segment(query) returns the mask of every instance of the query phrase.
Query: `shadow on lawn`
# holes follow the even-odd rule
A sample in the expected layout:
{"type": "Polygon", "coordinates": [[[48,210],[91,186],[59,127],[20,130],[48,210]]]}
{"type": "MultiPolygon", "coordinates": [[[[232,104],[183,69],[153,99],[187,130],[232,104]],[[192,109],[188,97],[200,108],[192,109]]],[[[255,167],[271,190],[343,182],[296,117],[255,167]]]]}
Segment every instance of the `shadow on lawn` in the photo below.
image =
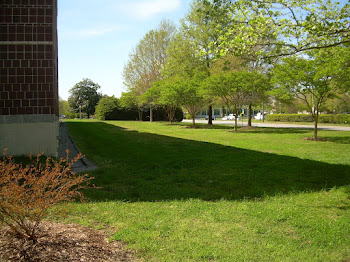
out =
{"type": "Polygon", "coordinates": [[[237,199],[262,197],[267,195],[284,194],[289,192],[308,191],[315,191],[350,184],[350,167],[345,165],[336,165],[291,157],[259,152],[220,145],[134,131],[99,122],[67,122],[71,134],[84,154],[101,168],[90,173],[97,179],[93,183],[104,188],[86,192],[87,196],[94,201],[115,200],[140,201],[158,201],[195,198],[211,201],[223,199],[237,199]]]}
{"type": "Polygon", "coordinates": [[[244,127],[237,130],[241,133],[252,133],[256,134],[260,133],[271,134],[301,134],[310,133],[310,130],[305,130],[293,128],[278,128],[260,127],[255,127],[253,126],[252,128],[248,128],[244,127]]]}
{"type": "Polygon", "coordinates": [[[342,144],[350,144],[350,136],[345,136],[343,137],[323,137],[327,140],[326,141],[342,144]]]}
{"type": "MultiPolygon", "coordinates": [[[[310,130],[291,128],[277,128],[261,127],[257,127],[253,125],[252,127],[245,127],[247,126],[242,127],[239,123],[238,128],[238,132],[241,133],[252,133],[283,134],[287,134],[287,133],[291,134],[295,133],[296,134],[310,133],[310,130]]],[[[211,126],[210,125],[202,124],[196,124],[196,128],[199,129],[219,129],[226,130],[234,132],[234,125],[220,125],[216,124],[211,126]]],[[[192,125],[188,123],[176,123],[172,125],[184,126],[182,127],[187,128],[193,127],[192,126],[192,125]]]]}

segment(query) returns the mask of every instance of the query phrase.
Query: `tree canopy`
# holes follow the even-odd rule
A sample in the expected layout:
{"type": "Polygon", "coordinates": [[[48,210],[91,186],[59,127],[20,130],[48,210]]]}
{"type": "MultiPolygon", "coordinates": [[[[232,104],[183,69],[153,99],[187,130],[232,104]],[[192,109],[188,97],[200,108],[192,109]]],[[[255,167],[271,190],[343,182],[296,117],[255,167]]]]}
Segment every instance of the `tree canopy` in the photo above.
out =
{"type": "Polygon", "coordinates": [[[225,9],[231,14],[232,25],[225,34],[221,34],[220,44],[222,55],[229,51],[238,54],[243,54],[258,47],[255,51],[266,57],[291,55],[308,50],[326,48],[342,45],[350,42],[350,6],[348,3],[344,5],[334,1],[328,0],[273,0],[269,1],[253,0],[214,0],[213,2],[206,0],[200,0],[206,5],[211,6],[210,10],[207,15],[216,16],[219,10],[225,9]],[[274,48],[268,51],[263,48],[267,46],[274,48]],[[269,41],[260,41],[263,39],[269,39],[269,41]]]}
{"type": "MultiPolygon", "coordinates": [[[[151,86],[153,82],[162,78],[161,72],[165,64],[167,57],[167,49],[176,30],[175,25],[169,21],[163,20],[160,24],[157,29],[149,31],[140,41],[135,48],[129,55],[129,59],[127,63],[124,67],[123,73],[124,83],[128,90],[128,91],[134,93],[137,105],[140,110],[142,109],[143,105],[148,104],[152,110],[153,101],[141,97],[151,86]]],[[[152,113],[151,118],[152,120],[152,113]]]]}
{"type": "Polygon", "coordinates": [[[69,91],[70,95],[68,100],[70,108],[76,112],[80,111],[87,114],[88,117],[95,113],[95,108],[100,99],[102,95],[97,91],[101,88],[98,84],[87,78],[86,78],[74,85],[69,91]]]}
{"type": "Polygon", "coordinates": [[[345,77],[344,72],[349,71],[344,68],[342,61],[345,61],[339,57],[337,59],[337,49],[331,49],[333,50],[321,51],[315,51],[311,53],[309,57],[296,57],[296,56],[284,58],[280,64],[276,64],[272,71],[272,80],[276,85],[276,91],[293,95],[305,103],[314,120],[314,139],[317,139],[317,130],[318,118],[321,108],[327,100],[340,92],[346,92],[350,87],[346,85],[342,85],[343,78],[345,77]]]}

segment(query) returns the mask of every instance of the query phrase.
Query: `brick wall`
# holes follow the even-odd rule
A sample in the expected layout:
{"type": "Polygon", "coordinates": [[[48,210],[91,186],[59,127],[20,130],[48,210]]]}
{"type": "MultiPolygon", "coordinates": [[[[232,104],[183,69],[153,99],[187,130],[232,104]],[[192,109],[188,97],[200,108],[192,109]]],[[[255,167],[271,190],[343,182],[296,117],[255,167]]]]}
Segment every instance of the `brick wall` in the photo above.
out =
{"type": "Polygon", "coordinates": [[[0,115],[28,115],[51,114],[58,115],[58,95],[57,72],[57,5],[56,0],[0,0],[0,115]]]}

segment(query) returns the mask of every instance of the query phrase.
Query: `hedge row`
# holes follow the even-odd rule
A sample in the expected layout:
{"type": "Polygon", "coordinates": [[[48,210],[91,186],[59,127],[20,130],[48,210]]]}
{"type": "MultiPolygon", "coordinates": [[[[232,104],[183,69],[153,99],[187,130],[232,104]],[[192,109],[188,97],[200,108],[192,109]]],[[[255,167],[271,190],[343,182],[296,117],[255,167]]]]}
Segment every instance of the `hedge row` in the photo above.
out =
{"type": "MultiPolygon", "coordinates": [[[[121,108],[117,107],[110,112],[109,113],[102,116],[98,116],[97,119],[102,120],[139,120],[139,116],[138,109],[136,108],[121,108]]],[[[158,108],[153,109],[153,121],[168,121],[168,117],[165,108],[161,107],[156,107],[158,108]]],[[[178,108],[175,113],[174,121],[177,122],[181,122],[183,119],[183,111],[179,108],[178,108]]],[[[142,120],[145,121],[149,121],[150,119],[150,113],[149,108],[144,108],[142,112],[142,120]]]]}
{"type": "MultiPolygon", "coordinates": [[[[269,114],[265,116],[267,121],[288,122],[313,122],[313,119],[311,114],[269,114]]],[[[319,115],[319,123],[324,123],[343,124],[350,124],[350,115],[346,114],[323,114],[319,115]]]]}

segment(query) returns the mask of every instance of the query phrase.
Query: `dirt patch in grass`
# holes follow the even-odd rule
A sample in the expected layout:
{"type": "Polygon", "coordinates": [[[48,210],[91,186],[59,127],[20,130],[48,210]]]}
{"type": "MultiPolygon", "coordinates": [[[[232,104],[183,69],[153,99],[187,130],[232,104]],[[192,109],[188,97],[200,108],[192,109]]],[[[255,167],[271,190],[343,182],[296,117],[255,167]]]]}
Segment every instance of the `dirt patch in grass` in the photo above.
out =
{"type": "Polygon", "coordinates": [[[35,261],[39,262],[54,261],[119,261],[136,261],[132,252],[125,249],[124,245],[120,242],[108,242],[104,232],[73,224],[66,224],[52,223],[44,222],[41,227],[49,234],[39,239],[36,244],[31,241],[15,238],[9,234],[7,228],[1,228],[0,235],[0,261],[35,261]]]}
{"type": "Polygon", "coordinates": [[[244,126],[239,128],[241,129],[239,130],[257,130],[258,128],[259,127],[251,126],[244,126]]]}
{"type": "Polygon", "coordinates": [[[306,137],[304,138],[303,139],[303,140],[312,141],[326,141],[329,139],[325,138],[320,138],[322,137],[314,138],[310,137],[306,137]]]}

